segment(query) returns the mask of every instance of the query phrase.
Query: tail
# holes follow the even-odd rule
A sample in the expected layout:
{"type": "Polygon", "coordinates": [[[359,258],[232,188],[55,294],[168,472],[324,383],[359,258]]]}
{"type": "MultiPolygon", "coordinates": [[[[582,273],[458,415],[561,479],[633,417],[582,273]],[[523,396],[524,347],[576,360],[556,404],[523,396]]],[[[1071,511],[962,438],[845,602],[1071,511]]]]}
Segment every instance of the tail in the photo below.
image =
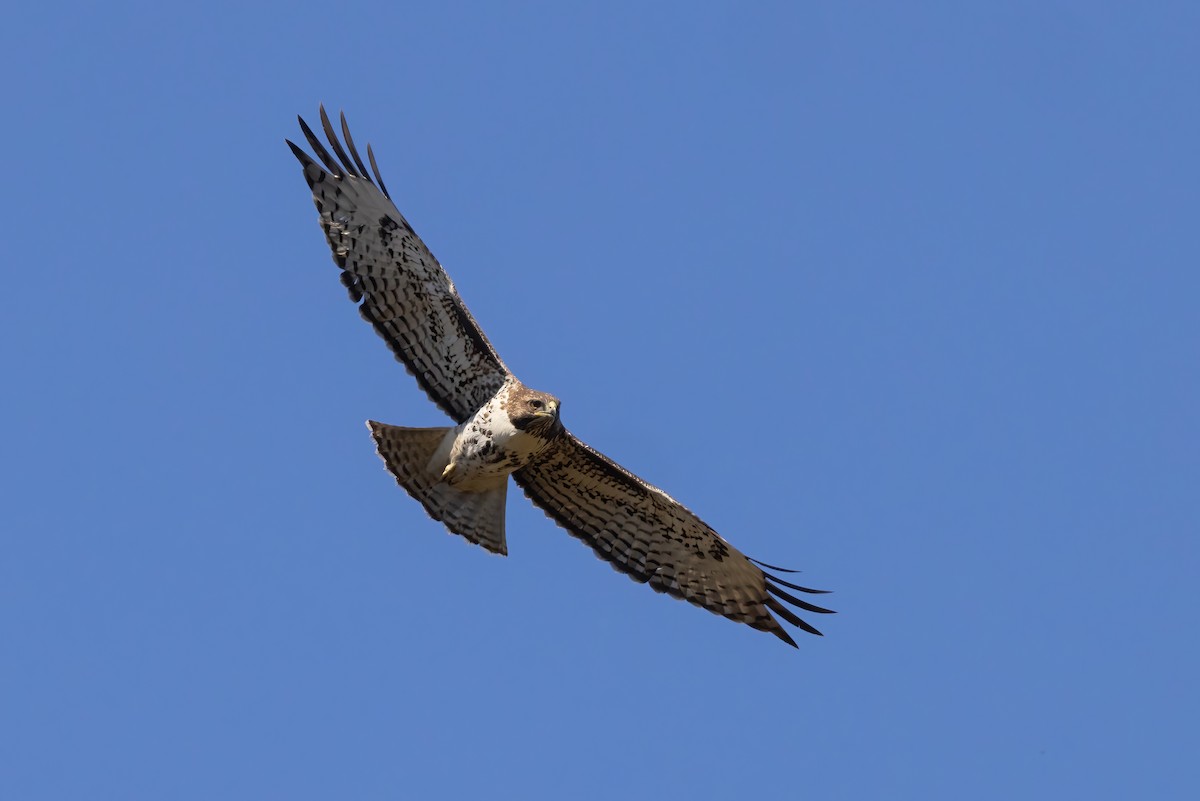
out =
{"type": "Polygon", "coordinates": [[[500,477],[495,486],[479,491],[459,490],[442,481],[442,466],[430,463],[450,428],[408,428],[368,421],[367,425],[377,446],[377,451],[400,486],[421,503],[432,518],[442,522],[450,532],[460,535],[494,553],[506,555],[505,516],[507,477],[500,477]]]}

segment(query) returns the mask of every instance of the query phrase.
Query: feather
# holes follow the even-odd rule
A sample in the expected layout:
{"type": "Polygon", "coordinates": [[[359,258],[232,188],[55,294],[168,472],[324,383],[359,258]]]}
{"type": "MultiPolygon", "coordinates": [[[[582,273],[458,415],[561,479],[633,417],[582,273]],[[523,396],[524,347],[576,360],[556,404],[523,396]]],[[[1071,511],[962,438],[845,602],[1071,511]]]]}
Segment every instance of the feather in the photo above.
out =
{"type": "Polygon", "coordinates": [[[778,584],[803,592],[811,594],[830,594],[829,590],[822,590],[805,587],[786,581],[770,574],[764,573],[766,578],[778,584]]]}
{"type": "MultiPolygon", "coordinates": [[[[370,178],[352,138],[344,113],[340,113],[340,119],[341,127],[344,139],[357,167],[359,175],[370,181],[370,178]]],[[[384,193],[387,196],[386,190],[384,193]]]]}
{"type": "Polygon", "coordinates": [[[366,177],[361,174],[356,174],[351,164],[351,160],[342,147],[334,130],[323,105],[319,109],[323,130],[329,143],[333,148],[346,175],[356,178],[366,177]]]}
{"type": "Polygon", "coordinates": [[[823,614],[833,614],[833,610],[820,607],[800,599],[775,586],[770,581],[766,581],[766,586],[767,590],[780,599],[792,604],[806,611],[823,614]]]}
{"type": "Polygon", "coordinates": [[[340,279],[359,310],[432,400],[459,423],[466,419],[493,396],[510,374],[437,261],[385,193],[373,156],[371,160],[378,185],[349,167],[352,162],[361,168],[361,160],[352,144],[348,156],[326,114],[322,113],[322,127],[343,164],[339,164],[302,119],[300,126],[320,165],[299,147],[288,142],[304,170],[335,263],[344,271],[340,279]]]}
{"type": "Polygon", "coordinates": [[[303,119],[304,118],[298,118],[302,130],[310,146],[330,174],[337,178],[344,177],[341,168],[325,148],[303,119]]]}
{"type": "Polygon", "coordinates": [[[596,555],[636,581],[649,583],[653,589],[678,597],[717,614],[781,636],[782,629],[769,612],[775,612],[786,621],[812,633],[817,631],[773,598],[771,592],[807,611],[828,612],[771,586],[762,570],[680,503],[575,438],[566,431],[532,462],[512,475],[531,500],[570,534],[591,546],[596,555]]]}

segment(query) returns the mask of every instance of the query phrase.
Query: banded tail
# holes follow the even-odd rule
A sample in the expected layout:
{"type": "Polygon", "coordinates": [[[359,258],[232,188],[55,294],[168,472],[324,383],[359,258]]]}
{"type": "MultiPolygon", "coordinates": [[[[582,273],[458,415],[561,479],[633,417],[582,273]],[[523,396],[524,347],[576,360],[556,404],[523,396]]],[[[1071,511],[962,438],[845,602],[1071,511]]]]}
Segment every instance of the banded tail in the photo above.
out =
{"type": "Polygon", "coordinates": [[[479,491],[466,491],[454,488],[442,480],[443,464],[430,464],[445,437],[452,429],[448,427],[426,428],[409,428],[368,421],[367,425],[376,444],[378,453],[400,486],[421,503],[431,517],[443,523],[450,532],[461,536],[495,553],[506,555],[505,518],[507,476],[499,477],[495,486],[479,491]]]}

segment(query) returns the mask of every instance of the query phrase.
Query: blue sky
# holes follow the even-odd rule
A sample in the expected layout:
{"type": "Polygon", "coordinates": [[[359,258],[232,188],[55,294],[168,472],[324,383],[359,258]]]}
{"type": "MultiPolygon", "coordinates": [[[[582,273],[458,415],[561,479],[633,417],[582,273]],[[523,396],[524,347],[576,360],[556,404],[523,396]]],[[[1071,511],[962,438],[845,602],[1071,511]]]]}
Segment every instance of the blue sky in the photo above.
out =
{"type": "Polygon", "coordinates": [[[1200,12],[1190,3],[627,4],[131,4],[25,4],[0,29],[6,96],[7,290],[0,295],[3,418],[0,601],[0,788],[20,799],[634,798],[1185,798],[1197,791],[1200,407],[1200,100],[1200,12]],[[529,384],[559,394],[571,430],[689,505],[747,554],[801,570],[839,612],[795,649],[629,582],[512,494],[507,560],[451,538],[394,484],[374,455],[363,420],[434,426],[443,420],[344,298],[297,164],[282,142],[321,104],[346,111],[358,142],[372,141],[394,199],[441,260],[509,366],[529,384]]]}

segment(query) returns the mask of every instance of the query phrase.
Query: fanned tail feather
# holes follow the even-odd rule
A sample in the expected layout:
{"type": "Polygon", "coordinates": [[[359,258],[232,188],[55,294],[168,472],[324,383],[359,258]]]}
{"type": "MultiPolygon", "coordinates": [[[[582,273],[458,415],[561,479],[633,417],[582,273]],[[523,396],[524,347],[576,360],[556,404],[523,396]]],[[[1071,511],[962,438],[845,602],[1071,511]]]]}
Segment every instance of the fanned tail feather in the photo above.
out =
{"type": "Polygon", "coordinates": [[[444,465],[432,465],[431,461],[450,428],[409,428],[368,421],[368,425],[380,456],[400,486],[421,503],[431,517],[443,523],[449,531],[498,554],[506,555],[505,516],[507,477],[501,477],[493,487],[480,491],[466,491],[454,488],[442,480],[441,472],[444,465]]]}

